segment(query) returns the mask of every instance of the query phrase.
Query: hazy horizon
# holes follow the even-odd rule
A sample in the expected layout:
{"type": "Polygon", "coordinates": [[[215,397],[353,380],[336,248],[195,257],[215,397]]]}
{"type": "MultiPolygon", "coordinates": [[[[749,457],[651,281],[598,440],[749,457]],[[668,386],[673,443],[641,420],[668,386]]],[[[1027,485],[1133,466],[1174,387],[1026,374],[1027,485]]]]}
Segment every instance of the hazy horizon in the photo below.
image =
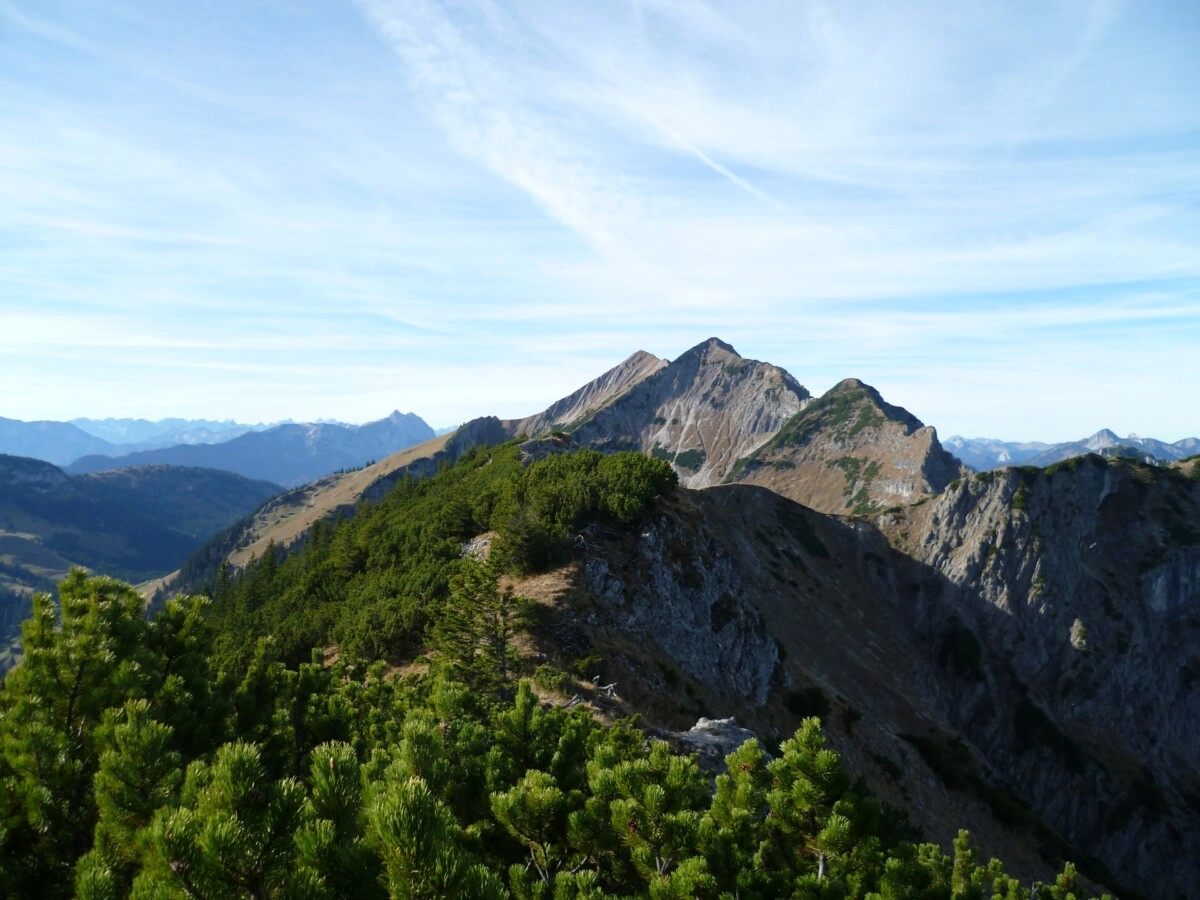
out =
{"type": "MultiPolygon", "coordinates": [[[[1163,435],[1121,431],[1102,424],[1085,433],[1051,440],[1036,436],[1009,436],[989,433],[971,434],[943,431],[936,423],[923,420],[925,425],[932,425],[937,431],[940,439],[944,441],[953,437],[959,437],[971,440],[998,440],[1010,443],[1032,443],[1039,442],[1049,444],[1079,441],[1092,436],[1103,430],[1110,430],[1122,438],[1136,437],[1157,439],[1167,443],[1173,443],[1200,435],[1190,433],[1172,437],[1163,435]]],[[[417,409],[396,409],[356,422],[333,418],[300,419],[293,417],[250,422],[229,418],[208,421],[254,427],[272,427],[283,424],[332,424],[356,427],[383,419],[395,412],[406,414],[416,414],[439,434],[454,430],[470,420],[441,424],[431,421],[417,409]]],[[[186,419],[179,416],[163,416],[156,419],[147,419],[143,416],[77,416],[70,419],[58,419],[52,421],[73,422],[84,419],[102,422],[106,420],[138,419],[155,423],[168,419],[186,419]]],[[[498,416],[505,419],[517,419],[540,411],[583,385],[577,385],[537,408],[510,415],[498,416]]],[[[809,390],[815,398],[825,391],[813,391],[809,390]]],[[[495,413],[483,413],[480,415],[495,415],[495,413]]],[[[202,421],[201,416],[193,421],[202,421]]],[[[8,415],[0,418],[14,418],[8,415]]]]}

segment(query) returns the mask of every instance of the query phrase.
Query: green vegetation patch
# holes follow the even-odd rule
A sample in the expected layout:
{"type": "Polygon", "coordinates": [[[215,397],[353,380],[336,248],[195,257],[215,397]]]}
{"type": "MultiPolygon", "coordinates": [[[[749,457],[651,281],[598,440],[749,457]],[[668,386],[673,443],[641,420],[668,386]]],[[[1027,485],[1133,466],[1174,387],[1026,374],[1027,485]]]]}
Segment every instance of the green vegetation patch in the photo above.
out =
{"type": "Polygon", "coordinates": [[[884,416],[879,412],[869,405],[863,405],[858,417],[849,432],[850,437],[856,435],[868,428],[876,428],[882,425],[885,421],[884,416]]]}
{"type": "Polygon", "coordinates": [[[894,760],[889,757],[876,753],[871,753],[871,757],[876,763],[889,777],[894,782],[898,782],[903,775],[904,771],[902,767],[894,760]]]}
{"type": "Polygon", "coordinates": [[[947,739],[926,735],[902,734],[897,735],[916,749],[926,763],[943,782],[952,789],[961,790],[968,788],[972,782],[972,757],[969,747],[960,739],[947,739]]]}
{"type": "Polygon", "coordinates": [[[703,450],[695,449],[690,449],[676,455],[674,462],[678,467],[692,471],[698,470],[704,463],[706,459],[706,454],[703,450]]]}
{"type": "Polygon", "coordinates": [[[656,446],[651,451],[652,458],[669,463],[673,463],[680,468],[696,472],[704,463],[706,459],[705,451],[697,449],[691,449],[678,453],[674,453],[660,446],[656,446]]]}
{"type": "Polygon", "coordinates": [[[1192,523],[1189,517],[1177,506],[1173,506],[1165,513],[1163,525],[1165,530],[1173,543],[1182,546],[1192,546],[1200,544],[1200,531],[1192,523]]]}
{"type": "MultiPolygon", "coordinates": [[[[28,660],[4,681],[0,744],[5,750],[4,831],[0,854],[6,896],[17,898],[118,897],[469,897],[794,897],[797,885],[820,884],[823,896],[919,896],[954,873],[986,895],[1015,896],[1021,886],[995,861],[980,866],[967,833],[960,833],[951,856],[934,844],[922,844],[854,780],[812,716],[767,756],[755,739],[735,749],[714,785],[693,755],[678,755],[625,720],[605,727],[588,708],[600,695],[571,707],[542,703],[533,685],[560,693],[574,681],[543,666],[528,679],[473,630],[482,619],[497,627],[506,595],[492,574],[477,566],[454,583],[481,613],[436,648],[429,673],[386,679],[383,664],[364,669],[315,656],[292,668],[281,663],[271,640],[260,640],[247,665],[221,667],[203,600],[172,601],[157,617],[145,620],[137,592],[112,580],[72,577],[61,591],[61,611],[41,597],[27,629],[28,660]],[[51,755],[36,752],[53,735],[65,735],[51,755]],[[471,661],[485,659],[494,665],[487,680],[471,661]]],[[[1069,865],[1057,882],[1084,900],[1069,865]]]]}
{"type": "Polygon", "coordinates": [[[273,545],[239,575],[221,571],[206,587],[214,599],[212,616],[222,634],[220,646],[241,660],[251,655],[257,637],[272,635],[284,660],[293,665],[308,658],[312,648],[334,642],[349,659],[403,658],[421,648],[450,590],[451,583],[464,564],[463,545],[480,534],[494,533],[487,559],[498,571],[524,574],[543,570],[570,558],[574,537],[589,521],[632,525],[661,497],[673,491],[678,480],[667,462],[631,452],[604,454],[589,450],[553,455],[523,467],[515,441],[495,447],[474,449],[430,479],[404,479],[380,502],[361,504],[351,519],[314,525],[304,543],[285,554],[273,545]]]}
{"type": "Polygon", "coordinates": [[[852,496],[854,483],[859,479],[862,461],[855,457],[846,455],[832,460],[827,465],[838,468],[842,471],[846,481],[843,492],[846,497],[852,496]]]}
{"type": "Polygon", "coordinates": [[[835,394],[827,394],[811,402],[784,425],[768,446],[772,449],[804,446],[819,430],[835,428],[849,422],[862,403],[868,400],[867,392],[861,388],[835,394]]]}
{"type": "Polygon", "coordinates": [[[864,468],[860,459],[847,455],[831,460],[828,464],[841,470],[845,479],[843,495],[846,499],[845,506],[850,508],[852,515],[870,515],[880,511],[883,507],[872,502],[870,494],[871,487],[880,470],[878,462],[874,460],[869,460],[864,468]]]}
{"type": "Polygon", "coordinates": [[[757,462],[754,455],[742,457],[735,460],[728,473],[722,481],[723,484],[729,484],[734,482],[743,475],[759,467],[760,463],[757,462]]]}
{"type": "Polygon", "coordinates": [[[1062,471],[1073,472],[1078,471],[1085,457],[1083,456],[1076,456],[1052,464],[1046,467],[1044,471],[1047,476],[1052,476],[1062,471]]]}
{"type": "MultiPolygon", "coordinates": [[[[1007,788],[993,784],[976,770],[969,748],[959,739],[926,735],[898,734],[900,738],[913,746],[929,766],[948,787],[973,793],[985,802],[999,821],[1011,829],[1033,837],[1043,858],[1057,860],[1073,856],[1078,860],[1081,869],[1093,879],[1111,884],[1117,883],[1112,873],[1099,860],[1084,856],[1075,851],[1029,807],[1023,799],[1007,788]]],[[[1138,897],[1137,892],[1123,891],[1122,896],[1138,897]]]]}
{"type": "Polygon", "coordinates": [[[823,559],[829,559],[831,555],[828,548],[820,538],[810,521],[800,507],[781,500],[777,506],[777,517],[780,524],[786,531],[794,535],[800,542],[802,547],[812,556],[823,559]]]}

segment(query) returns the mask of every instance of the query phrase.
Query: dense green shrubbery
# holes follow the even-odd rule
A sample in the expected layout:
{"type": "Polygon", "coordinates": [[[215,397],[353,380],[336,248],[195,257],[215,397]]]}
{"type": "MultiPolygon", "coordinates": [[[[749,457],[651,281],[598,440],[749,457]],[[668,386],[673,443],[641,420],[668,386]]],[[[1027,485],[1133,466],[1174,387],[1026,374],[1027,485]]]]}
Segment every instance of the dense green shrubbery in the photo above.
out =
{"type": "MultiPolygon", "coordinates": [[[[120,582],[73,573],[60,587],[58,604],[41,594],[23,631],[26,657],[0,687],[0,884],[7,896],[103,898],[488,898],[614,900],[621,898],[891,898],[1028,900],[1029,894],[996,863],[977,865],[964,833],[950,857],[933,845],[914,846],[896,838],[874,800],[855,787],[811,718],[770,762],[755,741],[738,748],[713,786],[692,758],[675,756],[627,723],[604,728],[582,707],[539,702],[516,648],[530,605],[502,584],[501,572],[529,570],[561,557],[573,534],[591,520],[635,524],[676,481],[668,465],[635,454],[553,456],[524,468],[512,444],[474,453],[428,481],[408,482],[345,522],[318,524],[302,546],[285,556],[273,547],[240,574],[219,572],[209,598],[176,598],[147,620],[138,593],[120,582]],[[382,656],[427,651],[428,673],[389,679],[382,656]],[[487,530],[497,532],[487,565],[463,554],[461,543],[487,530]],[[337,641],[341,659],[327,665],[321,648],[337,641]]],[[[1073,868],[1041,890],[1039,899],[1073,897],[1073,868]]],[[[544,667],[533,675],[543,689],[571,689],[565,677],[544,667]]]]}
{"type": "MultiPolygon", "coordinates": [[[[147,898],[761,898],[1030,898],[997,862],[978,865],[965,832],[948,855],[934,845],[915,846],[890,838],[879,805],[852,785],[838,755],[827,747],[817,719],[808,719],[770,762],[755,741],[728,756],[729,773],[709,782],[692,758],[678,756],[626,724],[602,728],[582,706],[569,710],[538,702],[529,681],[519,681],[489,628],[442,647],[430,675],[389,681],[382,670],[310,662],[288,669],[265,639],[245,667],[217,670],[206,600],[172,600],[152,621],[142,618],[140,597],[125,584],[75,573],[61,588],[61,614],[42,596],[25,630],[26,660],[6,679],[0,698],[0,883],[12,897],[147,898]]],[[[494,573],[470,563],[451,591],[465,603],[505,604],[494,573]]],[[[1054,886],[1039,886],[1038,898],[1074,898],[1074,870],[1069,866],[1054,886]]]]}
{"type": "Polygon", "coordinates": [[[573,535],[593,519],[629,525],[645,514],[657,498],[674,490],[677,479],[668,465],[636,453],[603,454],[591,451],[554,455],[523,467],[516,443],[472,451],[431,479],[402,481],[382,502],[362,505],[350,520],[315,525],[305,543],[285,556],[273,546],[236,578],[220,576],[210,587],[221,652],[247,659],[258,636],[274,635],[283,660],[293,665],[308,659],[312,647],[335,641],[351,659],[366,660],[407,654],[420,645],[463,562],[462,544],[483,533],[495,532],[490,559],[499,570],[515,573],[537,572],[567,558],[573,535]]]}

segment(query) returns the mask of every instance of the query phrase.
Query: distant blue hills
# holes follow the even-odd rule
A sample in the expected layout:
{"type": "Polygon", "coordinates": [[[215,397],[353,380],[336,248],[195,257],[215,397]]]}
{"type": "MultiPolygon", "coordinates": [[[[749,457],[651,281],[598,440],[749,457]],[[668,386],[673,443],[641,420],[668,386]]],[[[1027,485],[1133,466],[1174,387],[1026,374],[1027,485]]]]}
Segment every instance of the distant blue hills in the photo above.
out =
{"type": "Polygon", "coordinates": [[[357,468],[434,437],[434,430],[417,414],[395,412],[385,418],[359,426],[330,422],[304,424],[286,423],[250,425],[229,421],[166,419],[155,422],[139,419],[77,419],[70,422],[39,421],[31,422],[0,418],[0,453],[42,460],[61,467],[71,474],[83,474],[130,466],[169,465],[212,468],[286,486],[302,484],[343,469],[357,468]]]}
{"type": "Polygon", "coordinates": [[[1200,439],[1193,437],[1170,443],[1131,434],[1123,439],[1110,430],[1104,429],[1083,440],[1051,444],[1039,442],[1008,442],[987,438],[964,438],[956,435],[942,441],[942,446],[973,469],[983,471],[1014,465],[1048,466],[1066,459],[1087,454],[1135,456],[1144,460],[1160,463],[1169,463],[1200,453],[1200,439]]]}
{"type": "Polygon", "coordinates": [[[290,420],[283,422],[245,424],[230,420],[220,421],[200,419],[167,418],[156,421],[126,418],[111,418],[101,419],[77,418],[69,421],[88,434],[106,441],[125,452],[133,452],[183,444],[217,443],[234,438],[251,431],[263,431],[280,424],[291,424],[290,420]]]}

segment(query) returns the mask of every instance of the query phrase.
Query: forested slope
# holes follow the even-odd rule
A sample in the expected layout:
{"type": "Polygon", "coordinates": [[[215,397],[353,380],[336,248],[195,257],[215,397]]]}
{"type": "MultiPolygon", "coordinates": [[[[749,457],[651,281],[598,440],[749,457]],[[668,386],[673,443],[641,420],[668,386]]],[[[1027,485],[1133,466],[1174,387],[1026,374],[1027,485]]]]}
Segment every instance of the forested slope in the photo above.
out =
{"type": "MultiPolygon", "coordinates": [[[[175,598],[151,621],[142,617],[140,597],[121,583],[75,574],[61,585],[59,605],[40,597],[25,631],[26,660],[7,677],[0,698],[0,881],[14,897],[805,897],[1025,898],[1031,894],[997,863],[981,864],[964,835],[953,848],[918,844],[901,811],[883,809],[847,772],[812,719],[780,746],[744,745],[714,785],[690,758],[673,755],[627,722],[613,721],[603,692],[587,681],[597,662],[590,653],[556,667],[536,658],[528,641],[543,624],[538,607],[512,591],[510,577],[546,568],[570,555],[584,529],[637,532],[675,486],[669,466],[638,454],[552,453],[527,463],[513,444],[472,453],[434,478],[407,482],[345,522],[321,527],[301,548],[257,559],[244,573],[217,572],[208,598],[175,598]],[[466,543],[482,533],[491,541],[486,560],[466,543]]],[[[1084,896],[1069,866],[1057,885],[1039,887],[1038,898],[1084,896]]]]}

